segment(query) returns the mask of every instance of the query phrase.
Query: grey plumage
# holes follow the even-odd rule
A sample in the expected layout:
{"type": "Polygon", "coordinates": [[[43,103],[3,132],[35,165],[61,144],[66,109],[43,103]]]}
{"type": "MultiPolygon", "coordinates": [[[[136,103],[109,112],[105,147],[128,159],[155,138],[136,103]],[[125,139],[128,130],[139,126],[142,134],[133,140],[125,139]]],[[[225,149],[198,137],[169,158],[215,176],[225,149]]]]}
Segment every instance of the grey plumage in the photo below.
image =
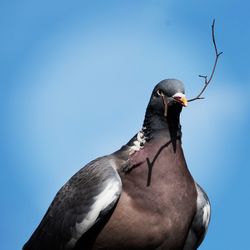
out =
{"type": "Polygon", "coordinates": [[[88,164],[72,177],[61,189],[56,196],[40,224],[24,247],[24,250],[35,249],[33,250],[82,249],[86,250],[95,249],[163,249],[167,250],[174,249],[195,250],[200,244],[206,232],[210,217],[210,207],[208,199],[205,193],[194,181],[187,167],[181,145],[181,129],[179,118],[182,108],[186,103],[183,83],[175,79],[162,80],[156,85],[152,93],[146,112],[142,130],[135,135],[130,141],[119,150],[110,155],[96,159],[88,164]]]}
{"type": "MultiPolygon", "coordinates": [[[[74,175],[58,192],[43,219],[29,241],[25,244],[24,249],[71,249],[69,242],[76,235],[75,224],[80,223],[89,212],[90,208],[95,202],[95,197],[102,192],[105,187],[111,180],[118,184],[117,198],[110,204],[114,205],[120,194],[121,190],[121,181],[115,170],[110,165],[110,160],[106,157],[102,157],[91,162],[74,175]]],[[[96,223],[106,213],[113,208],[110,206],[106,210],[102,210],[94,222],[96,223]]]]}
{"type": "Polygon", "coordinates": [[[185,90],[184,86],[182,82],[176,79],[167,79],[159,82],[155,87],[153,91],[154,94],[158,89],[164,89],[165,93],[170,97],[172,97],[175,93],[179,92],[185,94],[185,90]]]}
{"type": "Polygon", "coordinates": [[[196,249],[199,247],[203,240],[205,236],[209,222],[210,222],[210,203],[208,198],[204,190],[196,183],[197,195],[197,210],[192,222],[192,224],[189,231],[188,236],[186,240],[184,250],[189,250],[196,249]]]}

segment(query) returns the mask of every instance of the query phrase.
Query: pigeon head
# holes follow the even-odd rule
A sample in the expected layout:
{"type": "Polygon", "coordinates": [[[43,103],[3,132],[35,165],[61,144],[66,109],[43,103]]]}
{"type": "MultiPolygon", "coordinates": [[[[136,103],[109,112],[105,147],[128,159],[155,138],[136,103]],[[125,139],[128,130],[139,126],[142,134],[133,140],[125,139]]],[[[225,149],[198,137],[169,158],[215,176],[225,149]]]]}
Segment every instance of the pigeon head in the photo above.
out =
{"type": "Polygon", "coordinates": [[[180,113],[181,110],[183,106],[187,106],[187,100],[185,96],[185,92],[183,83],[181,81],[174,79],[165,79],[167,80],[163,80],[156,85],[152,93],[148,108],[152,113],[162,116],[163,114],[166,118],[167,117],[169,112],[174,110],[175,112],[180,113]]]}

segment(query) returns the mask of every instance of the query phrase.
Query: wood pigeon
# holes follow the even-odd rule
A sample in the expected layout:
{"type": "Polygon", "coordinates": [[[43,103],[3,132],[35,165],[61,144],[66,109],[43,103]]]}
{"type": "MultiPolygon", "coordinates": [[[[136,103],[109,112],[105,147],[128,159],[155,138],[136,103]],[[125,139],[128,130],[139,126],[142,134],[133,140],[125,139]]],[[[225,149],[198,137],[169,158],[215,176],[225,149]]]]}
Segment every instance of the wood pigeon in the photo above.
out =
{"type": "Polygon", "coordinates": [[[57,250],[62,249],[101,250],[138,250],[193,250],[198,248],[206,233],[210,218],[210,204],[207,196],[200,186],[194,181],[188,169],[183,153],[181,141],[181,126],[179,120],[182,107],[187,105],[187,100],[184,94],[184,87],[181,81],[174,79],[168,79],[160,82],[155,86],[148,104],[142,129],[125,145],[115,152],[109,155],[95,159],[82,168],[60,189],[39,225],[22,249],[27,250],[57,250]]]}

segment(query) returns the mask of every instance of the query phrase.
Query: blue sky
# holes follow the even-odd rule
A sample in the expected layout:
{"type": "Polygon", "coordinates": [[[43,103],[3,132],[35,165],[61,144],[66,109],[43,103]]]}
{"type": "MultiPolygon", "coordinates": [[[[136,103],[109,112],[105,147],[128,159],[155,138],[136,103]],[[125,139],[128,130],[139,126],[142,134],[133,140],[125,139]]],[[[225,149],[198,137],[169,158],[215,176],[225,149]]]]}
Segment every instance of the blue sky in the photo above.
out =
{"type": "Polygon", "coordinates": [[[210,73],[214,56],[211,40],[210,27],[214,17],[216,20],[216,35],[218,48],[224,52],[220,59],[213,81],[205,93],[206,100],[193,102],[182,112],[183,144],[187,162],[194,177],[206,189],[212,204],[212,219],[207,237],[200,249],[246,249],[248,245],[250,219],[248,213],[250,209],[249,190],[250,161],[249,128],[250,117],[248,108],[250,91],[249,51],[250,37],[249,4],[245,1],[76,1],[13,1],[0,2],[0,28],[1,32],[0,49],[0,93],[1,173],[0,177],[1,199],[1,219],[0,228],[2,249],[20,249],[40,221],[58,189],[81,167],[96,157],[113,152],[128,141],[141,127],[146,106],[152,89],[156,83],[165,78],[178,78],[185,83],[187,97],[193,97],[200,89],[203,83],[196,75],[210,73]]]}

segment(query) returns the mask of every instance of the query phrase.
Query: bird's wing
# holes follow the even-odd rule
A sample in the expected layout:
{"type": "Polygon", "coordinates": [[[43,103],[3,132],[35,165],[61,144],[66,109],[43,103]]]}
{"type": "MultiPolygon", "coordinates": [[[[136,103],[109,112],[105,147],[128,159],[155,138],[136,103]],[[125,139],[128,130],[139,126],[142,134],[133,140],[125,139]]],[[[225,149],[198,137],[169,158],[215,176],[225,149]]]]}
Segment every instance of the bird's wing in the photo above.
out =
{"type": "Polygon", "coordinates": [[[23,250],[34,249],[40,250],[61,249],[73,249],[79,240],[88,230],[101,221],[110,213],[112,213],[114,207],[121,193],[122,186],[120,177],[115,169],[115,161],[108,157],[102,157],[91,162],[74,175],[58,192],[40,224],[24,247],[23,250]]]}
{"type": "Polygon", "coordinates": [[[196,183],[197,197],[197,210],[192,222],[186,241],[185,245],[184,250],[193,250],[197,249],[202,242],[204,238],[207,231],[210,220],[211,212],[211,208],[209,200],[204,190],[196,183]]]}

